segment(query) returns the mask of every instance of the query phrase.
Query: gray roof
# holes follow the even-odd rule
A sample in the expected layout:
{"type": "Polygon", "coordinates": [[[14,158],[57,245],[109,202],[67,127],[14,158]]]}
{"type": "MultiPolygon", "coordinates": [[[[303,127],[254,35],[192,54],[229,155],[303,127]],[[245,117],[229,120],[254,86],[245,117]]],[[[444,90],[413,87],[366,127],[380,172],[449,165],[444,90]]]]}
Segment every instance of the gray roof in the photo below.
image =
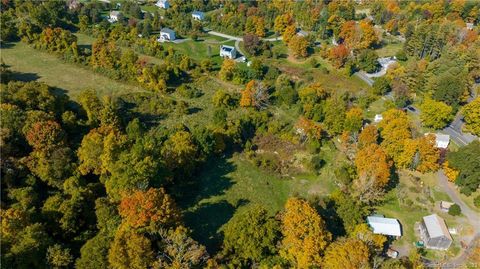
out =
{"type": "Polygon", "coordinates": [[[430,237],[430,238],[434,238],[444,236],[452,240],[450,233],[449,233],[445,223],[443,219],[441,218],[436,214],[434,214],[427,216],[423,217],[423,220],[426,228],[430,237]]]}
{"type": "Polygon", "coordinates": [[[117,16],[121,13],[118,11],[111,11],[110,14],[110,16],[117,16]]]}
{"type": "Polygon", "coordinates": [[[169,28],[163,28],[159,31],[162,33],[162,32],[164,33],[168,33],[170,35],[174,35],[175,33],[175,31],[169,28]]]}
{"type": "Polygon", "coordinates": [[[204,12],[198,11],[193,11],[192,14],[193,15],[203,16],[204,14],[204,12]]]}
{"type": "Polygon", "coordinates": [[[437,142],[441,142],[448,143],[450,139],[450,136],[448,135],[438,133],[434,135],[436,135],[436,140],[437,142]]]}
{"type": "Polygon", "coordinates": [[[235,49],[233,46],[222,45],[221,48],[223,50],[229,52],[235,49]]]}

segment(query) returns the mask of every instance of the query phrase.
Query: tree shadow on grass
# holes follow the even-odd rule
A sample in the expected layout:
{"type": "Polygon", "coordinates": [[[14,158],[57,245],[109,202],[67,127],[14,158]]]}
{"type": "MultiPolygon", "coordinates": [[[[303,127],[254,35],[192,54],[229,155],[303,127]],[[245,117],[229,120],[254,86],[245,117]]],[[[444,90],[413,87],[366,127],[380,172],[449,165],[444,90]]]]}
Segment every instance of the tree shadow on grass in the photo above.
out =
{"type": "Polygon", "coordinates": [[[11,74],[11,80],[21,81],[25,82],[29,82],[38,80],[40,77],[38,74],[34,73],[24,73],[13,71],[11,74]]]}
{"type": "Polygon", "coordinates": [[[184,218],[185,222],[192,230],[192,238],[205,245],[209,253],[215,253],[220,249],[223,239],[223,235],[219,230],[223,225],[229,221],[235,212],[236,208],[225,200],[222,200],[217,202],[204,204],[199,207],[194,211],[186,213],[184,218]]]}
{"type": "Polygon", "coordinates": [[[187,211],[184,216],[185,224],[192,229],[192,237],[207,247],[209,252],[213,253],[219,249],[223,240],[223,236],[219,230],[222,226],[230,220],[237,208],[249,202],[242,200],[233,205],[219,197],[224,194],[233,184],[228,174],[232,172],[236,169],[235,165],[226,157],[219,157],[208,160],[203,166],[203,168],[191,181],[180,184],[175,184],[172,188],[171,192],[174,196],[180,207],[187,211]],[[211,201],[204,201],[210,197],[211,201]],[[220,199],[213,199],[218,196],[220,199]]]}

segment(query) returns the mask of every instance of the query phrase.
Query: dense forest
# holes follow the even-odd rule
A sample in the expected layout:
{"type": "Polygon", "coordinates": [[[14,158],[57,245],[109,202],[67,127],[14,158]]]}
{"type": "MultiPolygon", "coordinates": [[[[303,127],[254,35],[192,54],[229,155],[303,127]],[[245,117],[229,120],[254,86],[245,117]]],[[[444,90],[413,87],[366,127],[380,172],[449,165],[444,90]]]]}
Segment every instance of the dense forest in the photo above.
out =
{"type": "Polygon", "coordinates": [[[364,219],[386,201],[387,194],[398,186],[399,170],[425,174],[442,169],[463,195],[474,198],[475,205],[480,208],[480,141],[449,151],[442,151],[435,146],[435,135],[425,135],[421,130],[442,130],[459,114],[464,118],[466,132],[480,136],[480,99],[477,95],[480,76],[480,3],[475,1],[271,1],[171,0],[169,10],[142,13],[141,1],[39,1],[3,0],[1,4],[1,50],[17,43],[27,44],[36,51],[53,55],[64,62],[119,82],[140,87],[142,91],[116,95],[100,95],[95,88],[89,88],[72,97],[67,91],[40,81],[20,79],[26,75],[1,60],[0,138],[1,162],[1,268],[383,268],[423,268],[422,250],[415,250],[400,259],[390,259],[384,254],[394,239],[372,232],[364,219]],[[289,195],[281,209],[274,212],[262,204],[239,200],[232,207],[238,210],[222,224],[220,232],[203,237],[197,235],[208,232],[191,225],[192,219],[186,217],[193,200],[198,200],[199,178],[214,161],[240,154],[251,166],[272,176],[271,181],[288,181],[291,176],[307,174],[316,176],[328,166],[335,190],[325,195],[289,195]],[[158,42],[156,34],[162,27],[169,27],[193,42],[206,38],[203,28],[208,27],[217,31],[242,37],[242,48],[250,61],[248,66],[231,59],[215,60],[211,57],[200,57],[158,42]],[[389,37],[404,41],[395,55],[396,62],[369,86],[362,84],[361,90],[353,91],[330,85],[322,78],[335,75],[349,80],[356,71],[376,72],[380,70],[378,51],[389,37]],[[382,121],[375,125],[367,115],[371,104],[387,95],[382,121]],[[293,73],[276,63],[288,60],[314,71],[293,73]],[[209,100],[201,99],[207,90],[196,85],[212,81],[220,85],[209,100]],[[421,109],[419,128],[404,109],[412,103],[421,109]],[[124,17],[117,23],[108,23],[105,12],[120,10],[124,17]],[[196,9],[208,13],[204,22],[192,21],[190,13],[196,9]],[[326,159],[325,147],[345,157],[337,163],[326,159]],[[91,46],[79,45],[78,33],[94,39],[91,46]],[[184,122],[185,116],[207,115],[184,122]],[[266,37],[283,39],[276,42],[267,41],[266,37]],[[295,159],[299,152],[307,157],[295,159]],[[297,35],[300,29],[309,35],[297,35]],[[195,105],[202,100],[202,110],[195,105]]]}

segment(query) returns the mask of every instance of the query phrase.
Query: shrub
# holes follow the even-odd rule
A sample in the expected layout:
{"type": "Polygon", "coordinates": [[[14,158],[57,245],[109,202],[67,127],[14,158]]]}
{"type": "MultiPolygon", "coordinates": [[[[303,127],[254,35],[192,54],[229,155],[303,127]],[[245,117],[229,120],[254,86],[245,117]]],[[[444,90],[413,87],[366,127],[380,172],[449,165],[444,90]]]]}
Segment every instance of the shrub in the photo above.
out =
{"type": "Polygon", "coordinates": [[[372,90],[373,94],[378,95],[383,95],[391,90],[391,88],[390,83],[388,79],[384,77],[380,77],[376,79],[375,80],[372,86],[372,90]]]}
{"type": "Polygon", "coordinates": [[[474,197],[473,203],[474,201],[474,205],[478,208],[480,208],[480,195],[478,195],[475,199],[474,197]]]}
{"type": "Polygon", "coordinates": [[[448,214],[452,215],[453,216],[457,216],[461,214],[461,209],[459,205],[455,204],[453,204],[449,209],[448,214]]]}
{"type": "Polygon", "coordinates": [[[201,90],[200,90],[197,88],[191,87],[184,84],[183,84],[177,88],[176,91],[181,97],[188,98],[193,98],[200,97],[202,94],[201,90]]]}
{"type": "Polygon", "coordinates": [[[321,168],[324,166],[325,162],[319,155],[314,155],[311,159],[309,164],[309,168],[314,172],[318,174],[321,168]]]}

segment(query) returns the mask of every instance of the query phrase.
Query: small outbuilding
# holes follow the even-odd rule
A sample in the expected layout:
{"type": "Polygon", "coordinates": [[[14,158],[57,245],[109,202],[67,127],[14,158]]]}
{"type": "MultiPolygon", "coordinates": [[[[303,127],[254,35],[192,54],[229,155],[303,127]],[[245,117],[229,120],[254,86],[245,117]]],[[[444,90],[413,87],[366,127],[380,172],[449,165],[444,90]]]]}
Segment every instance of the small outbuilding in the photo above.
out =
{"type": "Polygon", "coordinates": [[[440,204],[440,209],[445,212],[448,212],[451,206],[455,204],[454,203],[445,201],[441,201],[440,204]]]}
{"type": "Polygon", "coordinates": [[[169,28],[164,28],[160,30],[160,35],[158,40],[159,42],[172,41],[176,39],[175,31],[169,28]]]}
{"type": "Polygon", "coordinates": [[[383,115],[381,114],[376,114],[374,120],[375,123],[378,123],[383,120],[383,115]]]}
{"type": "Polygon", "coordinates": [[[195,11],[193,12],[192,13],[192,18],[195,20],[200,21],[204,20],[205,16],[204,12],[199,11],[195,11]]]}
{"type": "Polygon", "coordinates": [[[166,9],[170,8],[170,4],[168,0],[158,0],[155,5],[160,8],[165,9],[166,9]]]}
{"type": "Polygon", "coordinates": [[[445,250],[449,248],[453,241],[453,240],[446,225],[444,220],[436,214],[434,214],[427,216],[423,217],[422,221],[420,224],[419,229],[420,235],[424,243],[426,248],[442,250],[445,250]]]}
{"type": "Polygon", "coordinates": [[[370,216],[368,217],[367,218],[367,222],[372,229],[374,234],[379,234],[391,236],[400,236],[402,235],[401,230],[401,226],[398,220],[397,219],[381,217],[377,216],[370,216]]]}
{"type": "Polygon", "coordinates": [[[108,21],[111,23],[118,22],[118,21],[121,17],[121,13],[118,11],[111,11],[109,14],[108,21]]]}
{"type": "Polygon", "coordinates": [[[220,57],[226,57],[231,59],[235,59],[237,55],[237,51],[236,51],[235,47],[231,46],[223,45],[220,48],[220,57]]]}
{"type": "Polygon", "coordinates": [[[467,30],[473,30],[474,26],[474,24],[472,23],[466,23],[466,26],[467,30]]]}

